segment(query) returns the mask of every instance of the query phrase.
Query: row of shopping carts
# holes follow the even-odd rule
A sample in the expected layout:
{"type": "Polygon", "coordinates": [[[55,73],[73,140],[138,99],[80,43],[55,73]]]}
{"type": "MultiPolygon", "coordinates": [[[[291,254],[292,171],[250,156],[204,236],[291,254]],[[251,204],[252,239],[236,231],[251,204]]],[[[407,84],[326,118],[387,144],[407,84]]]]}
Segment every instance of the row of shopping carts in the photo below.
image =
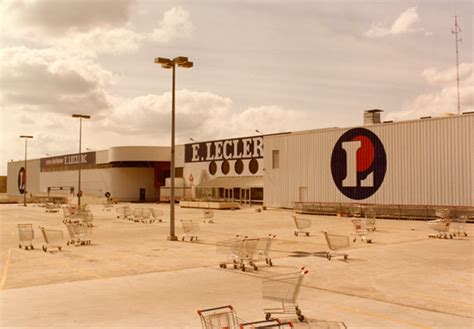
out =
{"type": "Polygon", "coordinates": [[[465,225],[467,218],[463,216],[453,218],[445,217],[440,217],[435,220],[428,222],[429,227],[437,233],[428,234],[429,238],[441,238],[448,239],[448,238],[452,239],[457,236],[460,237],[468,237],[467,233],[465,230],[465,225]]]}
{"type": "Polygon", "coordinates": [[[80,224],[91,227],[93,226],[93,221],[94,217],[92,213],[87,204],[79,206],[75,205],[66,205],[62,207],[63,217],[63,223],[66,224],[70,223],[75,224],[80,224]]]}
{"type": "MultiPolygon", "coordinates": [[[[92,227],[79,223],[65,223],[70,238],[66,242],[67,245],[82,245],[91,244],[92,227]]],[[[46,252],[52,248],[55,248],[61,251],[64,244],[64,234],[62,230],[58,229],[44,228],[46,227],[39,226],[44,242],[41,249],[46,252]]],[[[34,248],[33,241],[35,237],[35,232],[32,224],[18,224],[19,240],[19,249],[23,248],[26,250],[33,250],[34,248]]]]}
{"type": "Polygon", "coordinates": [[[262,238],[250,238],[247,236],[240,236],[238,235],[234,238],[218,242],[217,245],[217,253],[227,258],[219,263],[220,268],[227,268],[228,265],[232,265],[234,269],[241,269],[242,271],[246,271],[247,265],[251,267],[255,270],[258,270],[257,263],[265,261],[266,265],[273,266],[273,263],[270,254],[272,243],[276,236],[271,234],[262,238]]]}
{"type": "Polygon", "coordinates": [[[148,208],[138,207],[133,209],[128,206],[116,207],[117,217],[119,219],[128,220],[134,222],[146,223],[149,224],[157,222],[162,222],[162,218],[163,212],[160,210],[152,208],[148,208]]]}

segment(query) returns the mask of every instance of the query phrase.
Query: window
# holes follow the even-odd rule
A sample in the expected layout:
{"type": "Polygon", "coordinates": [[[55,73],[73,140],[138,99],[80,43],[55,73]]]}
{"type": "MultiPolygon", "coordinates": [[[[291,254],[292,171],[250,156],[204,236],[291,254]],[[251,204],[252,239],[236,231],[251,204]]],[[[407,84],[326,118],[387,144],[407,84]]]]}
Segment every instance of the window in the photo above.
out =
{"type": "Polygon", "coordinates": [[[275,169],[279,168],[279,150],[273,150],[272,153],[272,168],[275,169]]]}

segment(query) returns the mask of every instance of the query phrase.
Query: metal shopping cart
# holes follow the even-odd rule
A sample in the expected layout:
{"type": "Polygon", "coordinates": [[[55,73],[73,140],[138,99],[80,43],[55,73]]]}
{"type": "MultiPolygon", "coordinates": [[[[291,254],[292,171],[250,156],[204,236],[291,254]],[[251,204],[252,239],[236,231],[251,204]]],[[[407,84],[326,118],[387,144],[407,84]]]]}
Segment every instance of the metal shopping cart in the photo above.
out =
{"type": "Polygon", "coordinates": [[[226,306],[217,307],[208,309],[198,310],[197,312],[201,320],[201,324],[203,329],[239,329],[239,323],[238,318],[234,309],[230,304],[226,306]]]}
{"type": "Polygon", "coordinates": [[[49,229],[39,226],[40,229],[42,233],[44,239],[45,245],[42,246],[43,251],[45,252],[50,248],[57,248],[60,252],[62,248],[63,236],[63,231],[61,230],[49,229]]]}
{"type": "Polygon", "coordinates": [[[455,236],[462,236],[467,237],[468,235],[466,231],[465,230],[464,226],[466,222],[467,218],[466,216],[460,216],[453,218],[453,219],[451,223],[451,230],[455,236]]]}
{"type": "Polygon", "coordinates": [[[262,294],[264,299],[281,302],[281,307],[275,308],[265,308],[264,311],[266,320],[270,320],[273,314],[296,314],[299,321],[303,321],[305,317],[296,302],[303,279],[308,272],[305,268],[302,268],[297,272],[285,274],[274,275],[263,279],[262,284],[262,294]]]}
{"type": "Polygon", "coordinates": [[[143,220],[143,208],[135,208],[133,211],[133,216],[132,220],[135,222],[139,222],[143,220]]]}
{"type": "Polygon", "coordinates": [[[364,207],[365,225],[366,230],[370,232],[372,232],[376,231],[376,212],[374,208],[364,207]]]}
{"type": "Polygon", "coordinates": [[[293,219],[295,223],[296,227],[296,228],[294,232],[295,236],[298,236],[300,232],[306,234],[306,236],[310,236],[310,232],[305,229],[307,229],[311,227],[311,220],[294,216],[293,215],[293,219]]]}
{"type": "Polygon", "coordinates": [[[129,206],[124,206],[116,208],[117,216],[118,219],[124,219],[130,220],[128,219],[132,218],[132,212],[129,206]]]}
{"type": "Polygon", "coordinates": [[[191,220],[180,220],[182,224],[183,232],[183,234],[181,240],[185,242],[185,238],[187,234],[191,240],[189,241],[193,241],[193,239],[197,241],[198,239],[197,233],[199,230],[199,222],[191,220]]]}
{"type": "Polygon", "coordinates": [[[149,207],[150,213],[150,215],[153,222],[158,221],[158,222],[162,222],[162,219],[159,217],[163,216],[163,211],[158,209],[150,208],[149,207]]]}
{"type": "Polygon", "coordinates": [[[34,231],[32,225],[33,224],[18,224],[19,238],[19,248],[25,247],[23,248],[26,250],[33,250],[34,246],[32,245],[32,241],[34,238],[34,231]]]}
{"type": "Polygon", "coordinates": [[[241,329],[248,328],[248,329],[267,328],[293,328],[293,326],[292,322],[288,321],[283,322],[278,319],[271,319],[269,320],[264,320],[251,322],[241,323],[240,326],[241,329]]]}
{"type": "Polygon", "coordinates": [[[144,208],[142,211],[142,216],[140,220],[142,223],[146,223],[150,224],[154,222],[154,220],[151,215],[151,211],[150,208],[144,208]]]}
{"type": "Polygon", "coordinates": [[[358,237],[359,237],[361,241],[369,243],[371,243],[371,239],[367,239],[368,232],[366,228],[365,223],[361,219],[357,218],[358,219],[350,219],[353,224],[355,231],[355,236],[352,242],[356,242],[357,238],[358,237]]]}
{"type": "Polygon", "coordinates": [[[207,219],[208,224],[209,223],[214,223],[214,211],[209,209],[203,209],[203,215],[204,219],[203,222],[205,223],[207,219]]]}
{"type": "Polygon", "coordinates": [[[436,220],[430,221],[428,223],[429,227],[433,230],[437,232],[436,234],[429,234],[429,238],[442,238],[447,239],[448,237],[452,239],[454,234],[450,233],[451,226],[451,222],[452,222],[449,209],[441,208],[435,209],[436,220]]]}
{"type": "Polygon", "coordinates": [[[86,225],[84,225],[80,223],[67,223],[66,225],[65,223],[70,238],[71,239],[67,241],[67,245],[82,245],[91,244],[90,235],[92,235],[92,228],[86,225]]]}
{"type": "Polygon", "coordinates": [[[338,252],[338,250],[341,250],[349,248],[350,244],[350,240],[349,236],[329,234],[328,232],[323,231],[322,233],[324,234],[327,244],[330,250],[330,251],[327,252],[326,256],[329,261],[332,257],[339,256],[343,256],[346,261],[348,258],[348,254],[338,252]]]}
{"type": "Polygon", "coordinates": [[[227,259],[226,261],[221,261],[218,265],[222,268],[226,268],[228,263],[229,264],[233,265],[234,269],[240,268],[242,271],[246,271],[246,263],[250,266],[255,270],[259,270],[255,262],[257,261],[256,250],[260,239],[250,239],[246,237],[241,237],[237,236],[236,238],[228,240],[217,242],[217,251],[218,253],[226,255],[227,259]]]}
{"type": "Polygon", "coordinates": [[[269,234],[268,236],[263,238],[259,238],[259,241],[257,245],[257,257],[258,261],[262,261],[265,260],[265,263],[270,266],[273,266],[272,260],[269,255],[271,250],[271,248],[273,241],[276,237],[276,235],[269,234]]]}

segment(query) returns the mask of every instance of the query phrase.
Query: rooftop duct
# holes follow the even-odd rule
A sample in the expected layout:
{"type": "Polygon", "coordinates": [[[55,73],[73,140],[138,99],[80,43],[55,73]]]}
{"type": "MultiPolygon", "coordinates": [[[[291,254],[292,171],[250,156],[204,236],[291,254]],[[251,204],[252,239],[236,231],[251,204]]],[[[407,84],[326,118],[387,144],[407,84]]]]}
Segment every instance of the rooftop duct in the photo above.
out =
{"type": "Polygon", "coordinates": [[[368,110],[364,111],[364,125],[380,124],[381,122],[381,114],[379,113],[383,112],[383,110],[377,109],[371,109],[373,110],[368,110]]]}

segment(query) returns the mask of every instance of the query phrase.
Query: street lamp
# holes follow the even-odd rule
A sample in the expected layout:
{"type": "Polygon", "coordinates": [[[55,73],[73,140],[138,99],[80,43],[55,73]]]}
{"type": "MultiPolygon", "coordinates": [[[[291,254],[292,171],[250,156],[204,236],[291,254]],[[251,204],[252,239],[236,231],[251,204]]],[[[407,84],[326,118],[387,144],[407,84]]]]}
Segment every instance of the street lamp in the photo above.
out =
{"type": "Polygon", "coordinates": [[[78,209],[80,209],[82,192],[81,187],[81,170],[82,158],[81,154],[82,152],[81,148],[82,138],[82,119],[90,119],[91,117],[90,115],[74,114],[71,116],[74,118],[79,118],[80,120],[79,142],[79,153],[78,174],[78,191],[77,195],[78,199],[78,209]]]}
{"type": "Polygon", "coordinates": [[[174,241],[178,240],[175,234],[175,71],[176,65],[180,67],[187,68],[193,67],[193,62],[190,62],[187,57],[180,56],[173,59],[159,57],[154,59],[154,63],[159,64],[166,69],[172,69],[172,102],[171,125],[171,179],[170,202],[170,235],[168,236],[168,240],[174,241]]]}
{"type": "Polygon", "coordinates": [[[20,135],[20,138],[23,138],[25,141],[25,155],[24,172],[23,177],[20,178],[20,187],[24,181],[23,195],[24,197],[24,204],[25,208],[27,206],[26,204],[27,184],[27,140],[29,139],[33,139],[33,136],[29,135],[20,135]]]}

